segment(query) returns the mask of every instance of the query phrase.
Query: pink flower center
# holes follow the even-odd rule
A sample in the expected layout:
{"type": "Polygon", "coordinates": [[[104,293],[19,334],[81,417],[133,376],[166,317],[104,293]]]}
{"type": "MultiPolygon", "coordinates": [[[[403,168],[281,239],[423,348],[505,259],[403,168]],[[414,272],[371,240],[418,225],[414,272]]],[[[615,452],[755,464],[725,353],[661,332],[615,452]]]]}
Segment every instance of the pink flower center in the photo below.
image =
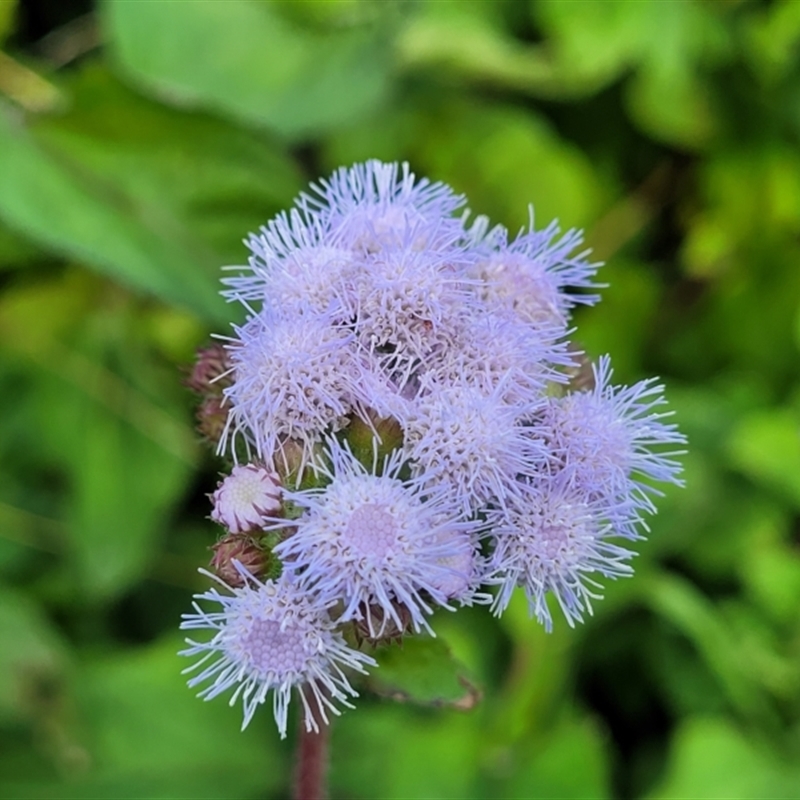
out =
{"type": "Polygon", "coordinates": [[[356,509],[351,515],[346,528],[345,535],[350,545],[363,554],[385,558],[396,544],[398,531],[396,522],[392,514],[387,511],[385,507],[377,504],[365,504],[356,509]]]}
{"type": "Polygon", "coordinates": [[[292,628],[281,629],[280,623],[274,620],[254,619],[249,631],[241,638],[240,645],[242,654],[253,668],[263,673],[272,672],[282,675],[305,670],[308,665],[308,657],[305,651],[302,632],[292,628]]]}

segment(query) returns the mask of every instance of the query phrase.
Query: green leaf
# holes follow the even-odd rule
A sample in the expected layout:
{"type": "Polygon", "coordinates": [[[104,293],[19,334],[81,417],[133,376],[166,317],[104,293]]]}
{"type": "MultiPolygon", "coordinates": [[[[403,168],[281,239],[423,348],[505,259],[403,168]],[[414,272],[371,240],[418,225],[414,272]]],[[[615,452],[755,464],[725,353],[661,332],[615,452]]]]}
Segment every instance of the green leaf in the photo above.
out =
{"type": "Polygon", "coordinates": [[[467,714],[448,709],[432,711],[411,706],[382,703],[371,707],[364,703],[356,710],[345,714],[335,722],[333,732],[331,774],[332,796],[389,800],[408,800],[412,798],[470,798],[483,797],[480,776],[483,751],[482,708],[467,714]]]}
{"type": "Polygon", "coordinates": [[[774,83],[794,66],[794,55],[800,35],[800,5],[790,0],[784,0],[767,7],[758,9],[749,15],[743,31],[743,53],[764,83],[774,83]]]}
{"type": "Polygon", "coordinates": [[[756,530],[746,556],[740,560],[740,572],[752,597],[756,603],[778,621],[791,625],[797,620],[797,611],[800,606],[800,555],[790,541],[788,520],[784,517],[774,518],[777,514],[763,514],[760,527],[756,530]]]}
{"type": "Polygon", "coordinates": [[[0,45],[12,32],[17,2],[15,0],[0,0],[0,45]]]}
{"type": "Polygon", "coordinates": [[[582,86],[594,90],[622,75],[626,69],[634,69],[636,73],[628,88],[628,108],[633,118],[647,133],[671,143],[693,147],[706,144],[714,130],[716,122],[705,86],[700,77],[702,65],[717,63],[727,57],[730,47],[726,29],[716,14],[700,3],[663,3],[656,0],[605,0],[601,3],[578,1],[567,3],[534,3],[533,10],[549,37],[554,59],[554,71],[566,86],[582,86]]]}
{"type": "Polygon", "coordinates": [[[204,316],[221,320],[224,316],[223,305],[216,295],[214,286],[187,252],[167,236],[162,237],[131,216],[131,208],[126,199],[100,177],[98,185],[75,164],[65,163],[38,145],[24,125],[7,110],[0,107],[0,173],[4,176],[0,188],[0,215],[6,223],[49,248],[85,262],[128,283],[195,310],[204,316]]]}
{"type": "Polygon", "coordinates": [[[753,412],[741,419],[727,441],[727,455],[733,465],[757,483],[777,491],[792,502],[794,508],[800,508],[800,420],[792,409],[773,409],[753,412]]]}
{"type": "MultiPolygon", "coordinates": [[[[546,734],[568,685],[570,648],[574,641],[574,635],[565,622],[560,625],[556,624],[552,633],[547,633],[542,625],[531,617],[527,599],[519,588],[512,596],[510,604],[499,621],[501,627],[514,643],[510,667],[503,682],[500,694],[493,702],[492,727],[486,726],[485,737],[495,746],[506,747],[527,737],[546,734]]],[[[560,613],[552,596],[548,600],[554,613],[560,613]]]]}
{"type": "Polygon", "coordinates": [[[106,598],[122,593],[148,569],[160,533],[165,530],[167,513],[179,498],[197,458],[197,443],[190,429],[177,374],[170,369],[163,373],[148,341],[147,313],[119,291],[111,304],[97,302],[103,296],[102,283],[92,276],[67,274],[52,281],[29,285],[7,294],[0,308],[0,331],[6,332],[7,349],[33,369],[37,387],[30,401],[33,412],[24,435],[32,442],[28,447],[50,466],[65,473],[71,490],[66,501],[70,548],[80,591],[91,599],[106,598]],[[12,335],[27,326],[29,336],[12,335]]]}
{"type": "Polygon", "coordinates": [[[449,648],[441,639],[422,636],[405,637],[400,645],[387,645],[378,650],[375,655],[379,668],[374,671],[368,680],[368,687],[377,694],[402,702],[410,702],[427,706],[449,706],[465,709],[471,708],[481,700],[481,690],[472,683],[464,666],[454,658],[449,648]]]}
{"type": "Polygon", "coordinates": [[[628,87],[628,108],[632,117],[644,130],[655,138],[674,144],[690,147],[706,146],[719,129],[710,89],[703,78],[702,67],[716,64],[726,58],[730,48],[726,29],[717,15],[701,3],[671,3],[645,2],[632,4],[620,3],[629,9],[638,7],[643,25],[641,64],[635,77],[628,87]]]}
{"type": "Polygon", "coordinates": [[[19,798],[99,798],[166,797],[243,798],[279,791],[285,779],[280,748],[268,704],[246,732],[241,732],[241,707],[230,708],[222,697],[207,704],[195,697],[181,672],[189,664],[176,654],[181,645],[177,637],[170,637],[154,646],[87,661],[76,680],[76,704],[80,725],[64,733],[74,738],[74,747],[84,754],[79,767],[62,783],[44,783],[36,772],[26,782],[5,783],[4,790],[19,798]]]}
{"type": "Polygon", "coordinates": [[[59,694],[66,662],[66,650],[63,642],[39,608],[24,594],[0,586],[0,641],[3,645],[0,649],[0,720],[17,722],[23,719],[33,719],[48,712],[47,703],[59,694]]]}
{"type": "Polygon", "coordinates": [[[649,606],[658,614],[669,621],[690,640],[710,669],[715,675],[732,705],[745,715],[755,720],[763,721],[765,710],[761,691],[752,677],[746,664],[741,663],[738,657],[738,642],[717,608],[688,581],[671,575],[637,576],[638,587],[649,606]]]}
{"type": "Polygon", "coordinates": [[[383,36],[370,25],[346,26],[330,31],[309,29],[293,24],[280,13],[280,5],[249,0],[228,0],[224,3],[188,3],[171,0],[148,4],[135,0],[106,0],[105,19],[114,54],[124,72],[168,101],[215,110],[247,123],[269,126],[284,135],[296,137],[342,125],[380,104],[388,87],[388,50],[383,36]]]}
{"type": "Polygon", "coordinates": [[[606,798],[611,796],[609,784],[609,771],[605,753],[606,744],[597,726],[590,718],[566,718],[535,740],[525,740],[503,755],[507,770],[512,776],[501,783],[502,790],[497,797],[520,798],[580,798],[584,800],[606,798]]]}
{"type": "Polygon", "coordinates": [[[611,354],[615,373],[615,380],[621,382],[631,382],[640,376],[643,356],[653,324],[659,300],[659,287],[655,273],[645,264],[627,262],[619,257],[600,268],[599,278],[610,287],[603,291],[603,300],[596,309],[578,315],[578,329],[574,338],[594,359],[606,353],[611,354]],[[616,323],[621,319],[625,320],[625,326],[616,323]]]}
{"type": "Polygon", "coordinates": [[[240,241],[289,203],[302,185],[297,170],[284,152],[272,141],[211,118],[172,111],[136,96],[101,68],[90,65],[71,76],[72,103],[68,112],[25,122],[0,108],[0,216],[9,226],[59,254],[76,259],[112,277],[221,324],[229,322],[232,313],[218,295],[221,265],[246,262],[247,252],[240,241]]]}
{"type": "Polygon", "coordinates": [[[673,741],[671,758],[665,778],[648,796],[654,800],[665,798],[691,798],[699,800],[722,798],[733,800],[755,800],[759,798],[799,798],[800,772],[797,768],[781,763],[769,749],[738,730],[727,720],[712,718],[689,718],[678,730],[673,741]]]}
{"type": "Polygon", "coordinates": [[[466,193],[474,214],[489,214],[492,220],[509,226],[513,235],[528,222],[528,205],[534,204],[536,228],[543,228],[557,217],[564,228],[585,225],[596,217],[610,193],[586,156],[558,135],[543,118],[513,105],[447,98],[429,102],[420,102],[410,108],[399,107],[396,112],[384,114],[371,125],[350,129],[331,139],[325,159],[329,168],[359,160],[365,152],[389,160],[412,157],[418,174],[450,183],[457,191],[466,193]]]}
{"type": "Polygon", "coordinates": [[[0,223],[0,271],[21,267],[42,258],[42,252],[27,239],[0,223]]]}

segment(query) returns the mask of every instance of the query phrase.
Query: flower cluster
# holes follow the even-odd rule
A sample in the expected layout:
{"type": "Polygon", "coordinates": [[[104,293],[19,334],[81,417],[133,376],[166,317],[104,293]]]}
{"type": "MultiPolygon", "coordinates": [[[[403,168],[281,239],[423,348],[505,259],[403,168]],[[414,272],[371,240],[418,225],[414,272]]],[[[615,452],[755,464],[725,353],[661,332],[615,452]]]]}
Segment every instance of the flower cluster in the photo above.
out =
{"type": "Polygon", "coordinates": [[[649,379],[628,387],[614,386],[609,358],[602,358],[588,376],[568,338],[572,307],[597,302],[593,281],[597,266],[579,252],[580,234],[530,226],[511,242],[506,231],[460,211],[466,201],[444,184],[417,180],[407,167],[373,161],[335,172],[249,239],[250,264],[224,280],[226,298],[243,304],[248,316],[224,345],[225,369],[212,365],[227,418],[218,438],[218,452],[235,464],[213,496],[212,518],[227,531],[215,548],[213,568],[227,595],[214,589],[198,597],[223,607],[213,614],[196,605],[183,627],[214,630],[210,643],[191,642],[186,655],[203,654],[211,663],[191,680],[191,685],[212,681],[201,693],[207,699],[235,686],[232,701],[243,698],[245,726],[271,690],[278,729],[284,734],[290,691],[299,692],[309,730],[325,716],[356,695],[344,668],[361,672],[375,663],[362,646],[430,628],[434,609],[485,602],[501,615],[517,587],[526,594],[531,613],[550,630],[553,607],[560,607],[569,625],[582,620],[600,594],[600,579],[629,575],[632,552],[618,542],[640,538],[660,482],[679,483],[676,455],[684,437],[664,417],[662,387],[649,379]]]}

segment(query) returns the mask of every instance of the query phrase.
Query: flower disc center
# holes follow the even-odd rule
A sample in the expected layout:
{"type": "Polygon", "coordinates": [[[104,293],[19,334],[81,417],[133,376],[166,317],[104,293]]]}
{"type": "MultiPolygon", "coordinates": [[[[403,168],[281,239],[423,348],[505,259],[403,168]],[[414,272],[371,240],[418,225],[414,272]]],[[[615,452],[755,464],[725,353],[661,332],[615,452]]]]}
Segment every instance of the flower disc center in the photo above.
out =
{"type": "Polygon", "coordinates": [[[301,630],[290,628],[281,629],[281,624],[274,620],[254,619],[249,630],[241,639],[240,647],[242,654],[254,669],[262,673],[272,672],[281,675],[304,670],[308,664],[308,656],[305,651],[301,630]]]}
{"type": "Polygon", "coordinates": [[[350,545],[363,554],[384,557],[390,552],[396,543],[398,530],[395,518],[384,506],[377,504],[365,504],[356,509],[351,515],[346,528],[345,535],[350,545]]]}

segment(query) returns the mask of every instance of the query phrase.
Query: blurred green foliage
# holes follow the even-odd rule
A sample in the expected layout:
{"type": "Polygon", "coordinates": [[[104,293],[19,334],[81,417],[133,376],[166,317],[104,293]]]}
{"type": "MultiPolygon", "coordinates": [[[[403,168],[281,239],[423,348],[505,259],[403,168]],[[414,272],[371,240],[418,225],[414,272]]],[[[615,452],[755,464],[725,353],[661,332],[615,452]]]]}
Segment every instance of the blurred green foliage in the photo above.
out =
{"type": "Polygon", "coordinates": [[[243,237],[290,203],[305,182],[367,157],[410,161],[416,171],[467,192],[473,209],[517,230],[533,202],[538,222],[581,226],[604,266],[605,301],[576,315],[577,337],[593,356],[611,351],[621,382],[660,373],[689,442],[685,490],[669,490],[630,580],[611,585],[587,625],[546,635],[517,601],[499,623],[479,608],[437,618],[441,640],[383,653],[384,669],[333,729],[332,796],[355,798],[800,798],[800,3],[795,0],[325,0],[158,0],[0,0],[0,796],[27,798],[279,798],[287,795],[292,746],[278,741],[268,712],[240,734],[240,710],[196,700],[183,682],[178,625],[215,537],[205,498],[219,467],[192,431],[192,399],[181,385],[181,371],[212,332],[224,333],[236,313],[217,297],[219,266],[244,262],[243,237]]]}

